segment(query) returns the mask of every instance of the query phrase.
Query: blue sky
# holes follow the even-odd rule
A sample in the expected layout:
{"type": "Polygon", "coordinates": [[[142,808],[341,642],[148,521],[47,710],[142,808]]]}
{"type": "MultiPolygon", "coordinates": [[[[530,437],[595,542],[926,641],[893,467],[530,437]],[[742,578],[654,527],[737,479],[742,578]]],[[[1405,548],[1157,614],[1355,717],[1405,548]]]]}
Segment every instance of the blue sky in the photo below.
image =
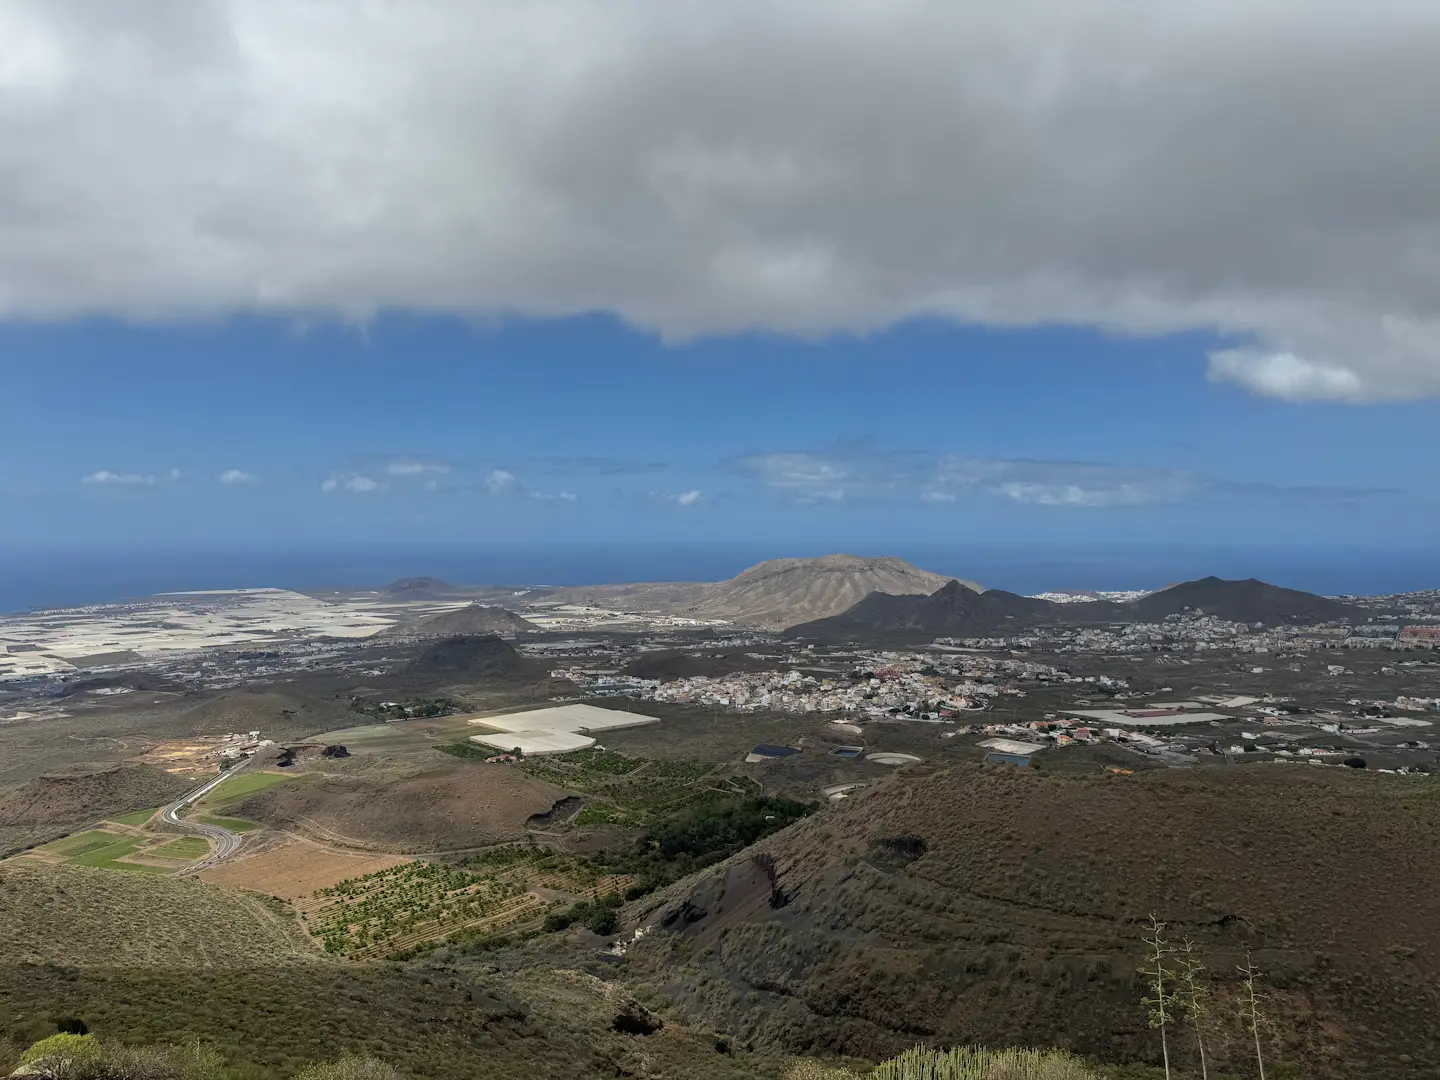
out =
{"type": "Polygon", "coordinates": [[[1345,553],[1357,567],[1440,545],[1440,166],[1426,105],[1440,96],[1440,21],[1408,0],[1310,7],[1287,0],[1177,0],[1151,13],[1128,0],[728,0],[610,4],[587,0],[158,0],[137,10],[63,0],[10,0],[0,13],[0,545],[32,549],[165,550],[354,545],[741,545],[758,553],[947,548],[1168,551],[1180,545],[1345,553]]]}
{"type": "Polygon", "coordinates": [[[0,469],[9,506],[0,538],[20,546],[264,545],[325,542],[502,544],[541,541],[785,545],[1164,544],[1422,548],[1440,538],[1434,433],[1440,413],[1433,401],[1362,405],[1278,402],[1205,377],[1208,340],[1195,334],[1124,340],[1081,329],[993,331],[927,319],[868,335],[812,341],[749,333],[671,345],[605,316],[476,324],[445,317],[383,317],[362,328],[258,318],[142,328],[104,320],[0,328],[9,374],[0,397],[0,469]]]}

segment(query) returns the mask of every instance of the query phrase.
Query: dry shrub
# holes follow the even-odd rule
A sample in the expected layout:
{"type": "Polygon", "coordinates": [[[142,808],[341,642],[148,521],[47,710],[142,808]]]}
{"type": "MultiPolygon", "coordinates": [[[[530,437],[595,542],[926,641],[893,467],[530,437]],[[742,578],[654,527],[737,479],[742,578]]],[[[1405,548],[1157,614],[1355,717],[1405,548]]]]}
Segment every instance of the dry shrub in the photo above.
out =
{"type": "Polygon", "coordinates": [[[813,1061],[799,1061],[793,1065],[786,1075],[786,1080],[861,1080],[856,1074],[848,1069],[828,1067],[813,1061]]]}
{"type": "Polygon", "coordinates": [[[980,1048],[959,1048],[948,1051],[914,1048],[879,1066],[871,1075],[871,1080],[1101,1080],[1097,1074],[1077,1059],[1062,1051],[1008,1049],[993,1051],[980,1048]]]}
{"type": "Polygon", "coordinates": [[[400,1074],[385,1062],[369,1057],[347,1055],[334,1062],[325,1062],[311,1065],[296,1074],[294,1080],[401,1080],[400,1074]]]}

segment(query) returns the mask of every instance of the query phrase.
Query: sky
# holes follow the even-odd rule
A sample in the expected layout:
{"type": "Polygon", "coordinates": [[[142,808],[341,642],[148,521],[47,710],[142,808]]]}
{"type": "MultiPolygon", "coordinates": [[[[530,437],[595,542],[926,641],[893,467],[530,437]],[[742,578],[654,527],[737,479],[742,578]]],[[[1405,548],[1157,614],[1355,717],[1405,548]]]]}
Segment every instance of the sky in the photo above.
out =
{"type": "Polygon", "coordinates": [[[120,8],[84,0],[7,0],[0,7],[0,536],[11,549],[154,549],[373,543],[733,545],[790,550],[986,545],[1436,550],[1440,537],[1440,155],[1428,113],[1440,87],[1440,8],[1410,3],[1178,0],[1162,9],[1123,0],[1021,0],[1007,5],[913,0],[532,1],[152,0],[120,8]]]}

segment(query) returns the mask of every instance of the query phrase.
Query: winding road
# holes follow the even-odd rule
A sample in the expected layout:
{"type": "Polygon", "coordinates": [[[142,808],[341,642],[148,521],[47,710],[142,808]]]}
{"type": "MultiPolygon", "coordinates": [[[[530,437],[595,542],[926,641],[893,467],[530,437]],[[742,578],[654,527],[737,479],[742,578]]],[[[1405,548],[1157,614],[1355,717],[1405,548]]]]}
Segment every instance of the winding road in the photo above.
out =
{"type": "Polygon", "coordinates": [[[164,821],[186,832],[201,835],[213,841],[215,845],[213,852],[204,859],[178,872],[180,874],[193,874],[212,866],[234,854],[239,848],[243,839],[242,835],[220,826],[180,817],[180,811],[204,796],[227,779],[245,769],[253,759],[246,758],[175,801],[163,807],[159,813],[164,821]]]}

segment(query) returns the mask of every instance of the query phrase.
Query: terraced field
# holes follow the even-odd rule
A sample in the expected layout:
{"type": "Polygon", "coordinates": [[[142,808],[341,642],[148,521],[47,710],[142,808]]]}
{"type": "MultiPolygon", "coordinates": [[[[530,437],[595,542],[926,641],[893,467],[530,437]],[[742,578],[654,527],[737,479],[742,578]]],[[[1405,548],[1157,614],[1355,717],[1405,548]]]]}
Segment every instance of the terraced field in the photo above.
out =
{"type": "Polygon", "coordinates": [[[380,957],[472,928],[506,925],[542,911],[550,905],[537,894],[527,893],[517,884],[439,864],[416,861],[388,868],[323,889],[295,904],[311,934],[321,939],[327,953],[359,959],[380,957]]]}
{"type": "Polygon", "coordinates": [[[534,922],[557,907],[625,892],[636,880],[630,875],[614,873],[585,859],[519,844],[482,853],[459,866],[413,861],[349,879],[294,902],[311,934],[321,939],[328,953],[355,959],[381,958],[459,935],[482,937],[534,922]]]}

